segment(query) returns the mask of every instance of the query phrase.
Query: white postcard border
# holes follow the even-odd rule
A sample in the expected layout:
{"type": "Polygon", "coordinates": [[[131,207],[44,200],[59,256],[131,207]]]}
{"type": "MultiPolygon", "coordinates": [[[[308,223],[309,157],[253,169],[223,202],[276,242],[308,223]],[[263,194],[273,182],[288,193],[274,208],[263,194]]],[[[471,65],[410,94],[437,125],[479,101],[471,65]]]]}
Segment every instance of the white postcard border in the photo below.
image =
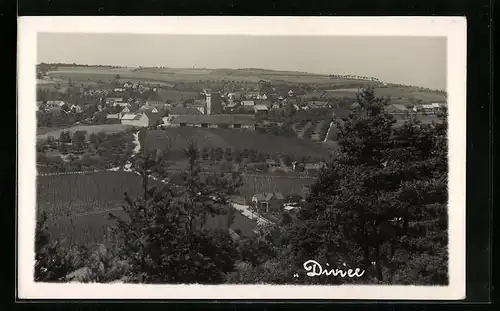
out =
{"type": "Polygon", "coordinates": [[[18,297],[34,299],[194,299],[360,299],[431,300],[435,299],[452,300],[465,298],[465,179],[466,115],[466,20],[462,17],[91,17],[20,17],[18,24],[19,33],[18,46],[18,195],[18,255],[17,259],[18,297]],[[35,283],[33,279],[34,267],[34,251],[36,175],[36,118],[34,106],[36,99],[36,41],[38,32],[134,33],[147,34],[184,34],[298,36],[302,35],[331,36],[447,36],[447,83],[449,114],[449,253],[450,284],[446,286],[387,286],[369,285],[343,286],[249,285],[143,285],[121,284],[81,284],[71,283],[57,284],[35,283]]]}

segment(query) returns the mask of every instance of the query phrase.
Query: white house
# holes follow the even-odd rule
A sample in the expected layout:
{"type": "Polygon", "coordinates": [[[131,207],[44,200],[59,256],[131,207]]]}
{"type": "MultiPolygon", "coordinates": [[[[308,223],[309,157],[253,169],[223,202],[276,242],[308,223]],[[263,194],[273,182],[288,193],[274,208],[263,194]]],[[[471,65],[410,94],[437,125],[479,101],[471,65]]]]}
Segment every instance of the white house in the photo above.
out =
{"type": "Polygon", "coordinates": [[[135,126],[144,127],[159,126],[162,122],[162,116],[154,109],[150,110],[143,111],[139,113],[125,113],[121,118],[121,124],[127,125],[131,125],[135,126]]]}
{"type": "Polygon", "coordinates": [[[116,113],[114,114],[108,114],[106,115],[106,119],[116,119],[120,120],[121,116],[121,114],[120,113],[116,113]]]}
{"type": "Polygon", "coordinates": [[[241,104],[241,105],[245,107],[245,106],[248,107],[253,107],[255,104],[255,102],[250,100],[246,101],[242,101],[241,104]]]}
{"type": "Polygon", "coordinates": [[[128,125],[138,126],[143,127],[147,127],[148,125],[148,119],[146,115],[142,113],[138,114],[130,113],[125,113],[121,118],[121,124],[128,125]]]}

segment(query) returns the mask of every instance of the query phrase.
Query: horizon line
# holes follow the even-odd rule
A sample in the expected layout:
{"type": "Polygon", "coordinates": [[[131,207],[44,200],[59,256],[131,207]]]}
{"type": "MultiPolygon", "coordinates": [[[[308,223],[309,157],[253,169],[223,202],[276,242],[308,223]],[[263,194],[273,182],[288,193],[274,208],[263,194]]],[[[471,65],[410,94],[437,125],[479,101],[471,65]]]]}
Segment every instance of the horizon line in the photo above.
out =
{"type": "MultiPolygon", "coordinates": [[[[157,66],[149,65],[122,65],[100,64],[81,64],[73,62],[74,63],[56,62],[40,62],[35,65],[37,66],[42,64],[67,65],[79,66],[96,67],[106,67],[129,68],[154,68],[177,69],[193,69],[216,70],[260,70],[280,72],[286,72],[299,73],[320,76],[329,77],[332,75],[347,76],[360,77],[373,78],[378,80],[375,82],[384,83],[405,86],[415,87],[434,91],[443,92],[447,92],[447,89],[436,89],[425,86],[402,84],[403,83],[385,81],[373,76],[367,76],[355,74],[330,74],[320,73],[301,71],[291,70],[287,70],[264,68],[254,68],[250,67],[246,68],[223,68],[195,67],[197,66],[189,67],[172,67],[156,65],[157,66]]],[[[265,81],[267,79],[260,79],[265,81]]]]}

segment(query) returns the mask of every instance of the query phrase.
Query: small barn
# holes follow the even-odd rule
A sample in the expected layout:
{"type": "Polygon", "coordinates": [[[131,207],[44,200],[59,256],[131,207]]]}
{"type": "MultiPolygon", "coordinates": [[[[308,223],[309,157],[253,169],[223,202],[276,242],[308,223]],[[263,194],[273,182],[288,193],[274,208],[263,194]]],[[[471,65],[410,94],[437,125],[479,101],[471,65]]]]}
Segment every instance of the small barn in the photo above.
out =
{"type": "Polygon", "coordinates": [[[214,128],[246,129],[251,130],[255,130],[255,116],[253,115],[220,114],[215,115],[180,115],[174,118],[171,122],[171,126],[176,127],[191,127],[214,128]]]}

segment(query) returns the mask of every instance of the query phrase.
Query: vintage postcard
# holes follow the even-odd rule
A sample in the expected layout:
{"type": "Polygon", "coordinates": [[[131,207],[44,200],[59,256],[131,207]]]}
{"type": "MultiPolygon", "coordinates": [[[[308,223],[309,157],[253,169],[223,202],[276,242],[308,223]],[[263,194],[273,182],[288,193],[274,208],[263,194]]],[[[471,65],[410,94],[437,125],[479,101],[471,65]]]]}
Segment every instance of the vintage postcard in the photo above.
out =
{"type": "Polygon", "coordinates": [[[463,299],[465,295],[465,239],[466,19],[456,17],[23,17],[19,18],[18,104],[18,187],[18,298],[51,299],[418,299],[463,299]]]}

